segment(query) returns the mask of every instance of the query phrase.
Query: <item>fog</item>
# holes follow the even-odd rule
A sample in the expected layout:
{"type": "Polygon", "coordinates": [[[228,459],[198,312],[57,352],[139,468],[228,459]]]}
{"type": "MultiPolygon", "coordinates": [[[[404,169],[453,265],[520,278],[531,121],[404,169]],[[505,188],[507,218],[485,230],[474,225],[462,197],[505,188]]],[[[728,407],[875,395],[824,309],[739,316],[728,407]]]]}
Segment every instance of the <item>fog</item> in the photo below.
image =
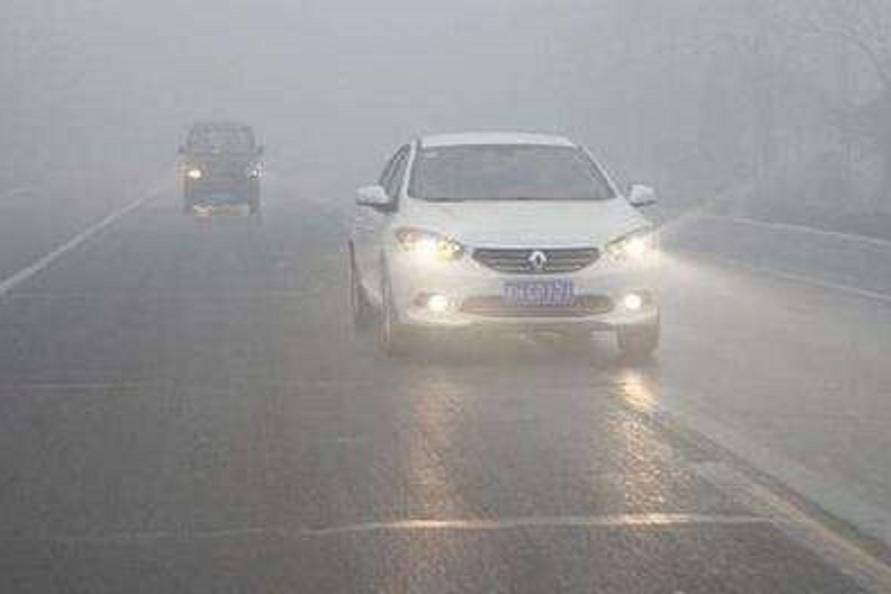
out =
{"type": "Polygon", "coordinates": [[[409,2],[245,0],[223,3],[206,1],[6,0],[0,10],[0,177],[6,185],[37,181],[51,171],[157,166],[170,160],[186,126],[195,119],[232,118],[255,124],[269,150],[270,165],[303,181],[309,191],[339,193],[373,175],[395,145],[420,132],[475,129],[513,129],[563,132],[590,146],[624,182],[642,181],[655,184],[680,210],[736,187],[757,195],[734,199],[782,204],[793,191],[822,208],[846,192],[845,208],[866,212],[888,211],[884,189],[890,151],[884,130],[889,128],[884,85],[890,53],[883,38],[889,9],[875,0],[850,7],[838,0],[720,1],[602,0],[409,2]]]}
{"type": "Polygon", "coordinates": [[[891,0],[0,0],[0,592],[824,592],[891,592],[891,75],[891,0]],[[462,130],[560,133],[589,148],[607,174],[578,147],[552,136],[507,134],[414,137],[462,130]],[[262,149],[244,126],[192,124],[225,119],[252,125],[262,149]]]}

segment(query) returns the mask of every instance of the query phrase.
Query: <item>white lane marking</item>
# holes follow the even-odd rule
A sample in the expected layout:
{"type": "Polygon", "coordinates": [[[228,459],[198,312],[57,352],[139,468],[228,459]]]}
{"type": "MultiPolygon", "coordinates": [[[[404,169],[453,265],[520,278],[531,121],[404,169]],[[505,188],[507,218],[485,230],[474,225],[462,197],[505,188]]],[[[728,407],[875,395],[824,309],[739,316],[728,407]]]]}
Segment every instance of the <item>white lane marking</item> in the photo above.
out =
{"type": "Polygon", "coordinates": [[[217,290],[192,290],[176,291],[171,289],[107,290],[97,289],[90,291],[18,291],[8,298],[18,300],[74,300],[95,299],[99,296],[108,297],[127,297],[134,296],[168,300],[198,300],[206,302],[248,299],[256,301],[258,297],[265,298],[288,299],[307,295],[308,291],[304,289],[271,289],[258,296],[257,291],[239,290],[221,292],[217,290]]]}
{"type": "Polygon", "coordinates": [[[694,471],[702,478],[740,501],[755,512],[777,520],[776,525],[788,537],[818,554],[826,561],[856,581],[868,591],[881,592],[891,592],[891,567],[862,550],[856,545],[810,516],[785,499],[764,486],[753,482],[738,471],[723,463],[694,465],[694,471]]]}
{"type": "Polygon", "coordinates": [[[9,393],[15,391],[29,392],[34,391],[64,392],[71,391],[99,391],[119,389],[128,390],[138,389],[143,390],[162,389],[170,386],[161,383],[148,381],[142,382],[129,381],[125,382],[40,382],[0,384],[0,393],[9,393]]]}
{"type": "Polygon", "coordinates": [[[891,250],[891,241],[873,237],[846,233],[811,227],[803,225],[766,221],[744,217],[736,217],[704,213],[699,213],[700,218],[715,220],[723,220],[743,225],[781,231],[798,233],[839,239],[855,243],[859,243],[891,250]]]}
{"type": "Polygon", "coordinates": [[[0,193],[0,210],[11,210],[19,208],[25,203],[23,199],[29,197],[34,198],[37,194],[37,187],[25,186],[16,188],[0,193]]]}
{"type": "Polygon", "coordinates": [[[850,523],[864,534],[891,544],[891,510],[863,500],[853,494],[847,485],[837,483],[820,474],[813,472],[774,449],[758,444],[743,434],[730,428],[697,405],[673,390],[662,391],[661,400],[638,401],[627,387],[624,402],[628,407],[660,424],[674,425],[686,428],[731,452],[752,467],[776,479],[793,491],[800,494],[830,513],[850,523]]]}
{"type": "Polygon", "coordinates": [[[0,537],[0,542],[44,541],[99,544],[112,543],[145,542],[164,540],[212,540],[256,536],[276,536],[284,538],[312,538],[385,532],[428,531],[466,531],[485,532],[535,528],[596,528],[663,527],[701,525],[751,525],[772,526],[776,524],[776,520],[763,517],[747,515],[715,515],[672,513],[648,513],[593,516],[536,516],[516,518],[497,519],[433,520],[407,520],[384,522],[371,522],[321,528],[288,529],[277,526],[261,527],[250,527],[202,531],[171,531],[120,533],[110,535],[9,537],[0,537]]]}
{"type": "Polygon", "coordinates": [[[8,199],[13,199],[21,196],[25,196],[36,193],[36,188],[32,186],[21,186],[23,187],[14,188],[1,193],[0,194],[0,201],[4,201],[8,199]]]}
{"type": "Polygon", "coordinates": [[[532,528],[580,528],[645,527],[699,525],[733,525],[772,524],[771,520],[763,517],[743,515],[718,515],[663,513],[648,513],[644,514],[625,514],[594,516],[537,516],[501,519],[439,520],[416,520],[358,524],[307,531],[304,533],[316,536],[323,536],[384,531],[416,531],[439,530],[462,531],[496,531],[532,528]]]}
{"type": "Polygon", "coordinates": [[[64,255],[73,250],[98,233],[141,206],[154,196],[149,194],[112,213],[96,223],[85,229],[68,241],[42,257],[32,264],[0,282],[0,298],[5,296],[16,287],[38,274],[64,255]]]}
{"type": "MultiPolygon", "coordinates": [[[[238,396],[249,390],[254,391],[258,389],[322,391],[332,388],[349,388],[353,390],[362,390],[381,386],[380,381],[362,380],[327,380],[323,379],[287,382],[243,382],[221,386],[204,384],[169,382],[152,380],[134,381],[60,381],[37,379],[6,383],[0,382],[0,393],[60,393],[81,392],[85,394],[94,394],[110,390],[176,391],[185,393],[216,394],[227,396],[238,396]]],[[[311,415],[316,416],[338,414],[337,410],[310,410],[301,412],[302,416],[311,415]]]]}
{"type": "Polygon", "coordinates": [[[755,265],[730,257],[708,254],[706,258],[726,263],[742,269],[757,273],[776,277],[782,279],[819,288],[843,293],[891,304],[891,294],[874,291],[814,278],[806,275],[784,271],[774,268],[755,265]]]}

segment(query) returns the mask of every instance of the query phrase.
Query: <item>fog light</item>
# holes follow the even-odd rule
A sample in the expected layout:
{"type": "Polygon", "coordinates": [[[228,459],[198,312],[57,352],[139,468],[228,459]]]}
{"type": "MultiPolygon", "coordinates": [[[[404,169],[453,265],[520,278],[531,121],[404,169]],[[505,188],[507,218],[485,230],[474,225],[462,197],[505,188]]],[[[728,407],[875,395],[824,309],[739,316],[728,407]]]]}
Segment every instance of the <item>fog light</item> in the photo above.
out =
{"type": "Polygon", "coordinates": [[[634,293],[630,293],[624,297],[622,301],[624,308],[630,311],[637,311],[641,310],[644,304],[644,300],[642,296],[638,294],[634,293]]]}
{"type": "Polygon", "coordinates": [[[432,313],[445,313],[449,308],[450,303],[447,297],[443,295],[436,294],[430,296],[427,300],[426,306],[432,313]]]}

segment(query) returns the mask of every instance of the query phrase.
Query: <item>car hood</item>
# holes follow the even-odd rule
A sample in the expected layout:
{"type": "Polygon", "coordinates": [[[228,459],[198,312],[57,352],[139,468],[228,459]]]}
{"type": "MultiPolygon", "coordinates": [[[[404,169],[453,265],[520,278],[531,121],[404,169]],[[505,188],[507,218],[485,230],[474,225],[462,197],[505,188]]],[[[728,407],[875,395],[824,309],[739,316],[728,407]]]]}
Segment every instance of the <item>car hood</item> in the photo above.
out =
{"type": "Polygon", "coordinates": [[[622,198],[601,201],[474,201],[439,203],[410,200],[411,204],[406,213],[411,226],[439,232],[473,247],[557,247],[601,245],[639,228],[649,225],[648,221],[622,198]]]}

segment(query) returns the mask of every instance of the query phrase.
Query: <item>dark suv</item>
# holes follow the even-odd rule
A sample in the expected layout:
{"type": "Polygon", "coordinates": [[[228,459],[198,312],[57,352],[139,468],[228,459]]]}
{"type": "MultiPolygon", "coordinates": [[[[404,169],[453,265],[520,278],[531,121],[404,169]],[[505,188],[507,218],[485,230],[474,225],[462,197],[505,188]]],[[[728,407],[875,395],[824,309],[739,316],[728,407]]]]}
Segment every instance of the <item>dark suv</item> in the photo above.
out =
{"type": "Polygon", "coordinates": [[[263,150],[256,142],[253,130],[247,125],[229,122],[205,122],[194,124],[189,131],[185,145],[180,147],[180,153],[183,157],[183,208],[188,213],[197,205],[230,205],[247,204],[252,215],[260,212],[260,178],[262,174],[262,164],[260,160],[263,150]]]}

